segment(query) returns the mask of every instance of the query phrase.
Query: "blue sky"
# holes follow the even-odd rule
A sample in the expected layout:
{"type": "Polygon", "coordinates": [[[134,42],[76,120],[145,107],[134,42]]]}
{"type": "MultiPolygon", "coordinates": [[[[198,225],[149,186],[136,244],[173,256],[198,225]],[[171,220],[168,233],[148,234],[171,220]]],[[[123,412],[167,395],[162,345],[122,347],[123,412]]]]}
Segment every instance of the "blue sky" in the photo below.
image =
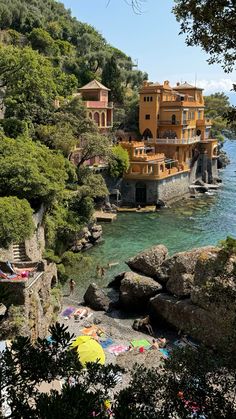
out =
{"type": "Polygon", "coordinates": [[[111,0],[107,7],[108,0],[61,0],[67,8],[71,9],[72,15],[76,17],[81,21],[91,24],[102,34],[109,43],[123,51],[133,59],[138,61],[138,69],[148,72],[149,80],[162,82],[168,79],[173,85],[178,81],[187,81],[193,84],[197,79],[197,85],[205,89],[205,95],[219,91],[224,91],[229,95],[232,102],[236,104],[236,94],[231,93],[232,84],[236,79],[236,72],[229,74],[225,73],[220,65],[207,65],[207,54],[198,47],[186,47],[184,35],[179,35],[179,25],[171,11],[174,1],[168,0],[146,0],[142,7],[143,11],[140,15],[135,14],[127,4],[130,0],[111,0]]]}

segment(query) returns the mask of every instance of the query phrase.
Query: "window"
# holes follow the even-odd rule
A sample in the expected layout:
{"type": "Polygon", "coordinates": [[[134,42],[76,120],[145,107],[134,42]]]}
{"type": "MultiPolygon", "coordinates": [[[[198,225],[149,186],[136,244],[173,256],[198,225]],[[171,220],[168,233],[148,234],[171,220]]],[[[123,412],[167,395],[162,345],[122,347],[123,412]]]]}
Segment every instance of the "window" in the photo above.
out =
{"type": "Polygon", "coordinates": [[[175,125],[176,123],[176,116],[177,115],[173,114],[171,120],[172,125],[175,125]]]}
{"type": "Polygon", "coordinates": [[[146,102],[146,95],[144,98],[144,102],[146,102]]]}
{"type": "Polygon", "coordinates": [[[150,101],[152,102],[153,101],[153,97],[150,97],[150,101]]]}
{"type": "Polygon", "coordinates": [[[150,114],[146,114],[145,117],[146,120],[150,120],[150,114]]]}
{"type": "Polygon", "coordinates": [[[149,102],[149,97],[147,97],[147,102],[149,102]]]}

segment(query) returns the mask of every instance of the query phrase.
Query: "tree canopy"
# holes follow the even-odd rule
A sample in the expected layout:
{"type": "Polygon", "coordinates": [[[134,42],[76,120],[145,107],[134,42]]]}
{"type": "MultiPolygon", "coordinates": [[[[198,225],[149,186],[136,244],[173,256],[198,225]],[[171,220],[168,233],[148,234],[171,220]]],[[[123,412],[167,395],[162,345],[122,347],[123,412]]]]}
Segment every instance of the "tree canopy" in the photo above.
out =
{"type": "Polygon", "coordinates": [[[51,151],[40,143],[36,143],[27,137],[23,137],[16,140],[5,137],[0,140],[0,196],[7,196],[11,195],[26,199],[33,204],[50,203],[56,195],[60,193],[65,187],[65,183],[68,178],[67,167],[63,158],[60,154],[51,151]]]}
{"type": "Polygon", "coordinates": [[[33,212],[27,200],[23,199],[19,199],[15,196],[8,197],[0,197],[0,223],[1,227],[0,232],[0,247],[6,248],[13,242],[19,243],[25,239],[30,237],[34,230],[34,226],[32,218],[33,212]]]}
{"type": "Polygon", "coordinates": [[[116,387],[116,373],[122,374],[126,371],[115,365],[102,366],[96,363],[87,363],[86,368],[82,368],[77,352],[68,348],[73,338],[65,326],[57,324],[50,329],[51,343],[46,339],[39,339],[32,344],[28,338],[18,337],[6,351],[0,354],[1,367],[0,372],[0,407],[7,403],[10,409],[9,418],[41,418],[48,419],[53,417],[74,419],[95,417],[106,418],[112,413],[107,409],[110,408],[115,419],[121,419],[194,418],[214,418],[231,419],[235,417],[235,394],[236,390],[235,373],[235,357],[229,358],[228,347],[224,349],[225,353],[218,354],[205,347],[178,349],[174,350],[169,358],[158,368],[149,369],[144,366],[136,366],[130,375],[130,382],[121,390],[116,387]],[[40,393],[40,384],[45,383],[51,383],[55,380],[61,381],[62,385],[61,391],[55,390],[48,393],[40,393]]]}
{"type": "Polygon", "coordinates": [[[128,170],[129,166],[129,156],[127,150],[125,150],[122,146],[118,145],[112,148],[112,156],[110,160],[109,167],[109,172],[112,177],[122,177],[124,173],[128,170]]]}
{"type": "Polygon", "coordinates": [[[236,25],[235,20],[236,8],[236,4],[234,0],[218,0],[214,1],[210,0],[175,0],[175,6],[173,9],[177,19],[181,24],[181,33],[186,34],[186,42],[188,46],[199,45],[210,55],[209,62],[212,63],[216,62],[221,63],[225,70],[226,71],[230,71],[234,68],[236,59],[236,25]]]}

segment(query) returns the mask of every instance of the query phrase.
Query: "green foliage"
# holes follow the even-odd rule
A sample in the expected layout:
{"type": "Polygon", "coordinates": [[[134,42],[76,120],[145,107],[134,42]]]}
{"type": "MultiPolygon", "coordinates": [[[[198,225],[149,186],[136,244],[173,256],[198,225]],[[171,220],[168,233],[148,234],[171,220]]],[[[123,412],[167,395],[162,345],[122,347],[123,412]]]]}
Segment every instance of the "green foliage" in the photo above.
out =
{"type": "Polygon", "coordinates": [[[109,165],[109,172],[112,177],[122,177],[124,173],[128,170],[129,166],[129,156],[127,150],[125,150],[122,146],[118,145],[113,147],[112,152],[112,156],[109,165]]]}
{"type": "Polygon", "coordinates": [[[31,43],[33,49],[36,49],[37,51],[46,55],[50,55],[55,52],[54,41],[53,39],[48,32],[41,28],[36,28],[32,30],[32,31],[29,35],[29,39],[31,43]]]}
{"type": "Polygon", "coordinates": [[[108,159],[111,153],[111,147],[110,140],[105,136],[98,133],[88,133],[81,135],[81,144],[82,148],[80,156],[80,159],[78,163],[78,167],[79,167],[85,162],[95,157],[99,157],[104,159],[104,160],[108,159]]]}
{"type": "Polygon", "coordinates": [[[0,198],[0,223],[1,227],[0,232],[0,247],[4,247],[6,248],[13,242],[19,243],[32,235],[34,230],[34,226],[32,218],[33,212],[29,204],[25,199],[21,200],[14,196],[0,198]]]}
{"type": "Polygon", "coordinates": [[[225,1],[217,0],[213,2],[210,0],[201,0],[197,1],[187,0],[175,0],[175,6],[173,10],[176,16],[177,20],[181,22],[181,33],[186,34],[186,44],[192,46],[199,45],[210,55],[209,62],[212,63],[221,63],[225,71],[230,71],[234,68],[236,55],[236,50],[235,33],[231,30],[234,26],[234,18],[236,11],[236,3],[232,0],[227,0],[225,1]]]}
{"type": "Polygon", "coordinates": [[[58,122],[57,124],[53,125],[39,125],[36,132],[37,138],[43,143],[52,149],[61,150],[66,157],[68,157],[70,153],[75,147],[78,141],[73,132],[73,128],[71,126],[68,122],[63,123],[58,122]]]}
{"type": "Polygon", "coordinates": [[[63,325],[56,324],[50,330],[53,345],[45,339],[39,339],[32,345],[28,338],[18,337],[4,353],[0,354],[1,368],[0,372],[1,384],[0,403],[6,398],[7,402],[11,409],[10,418],[23,417],[38,418],[67,417],[71,419],[75,419],[79,417],[88,418],[95,414],[101,418],[108,418],[108,412],[105,408],[104,401],[112,399],[112,414],[115,419],[125,419],[190,418],[196,409],[195,417],[199,417],[230,419],[235,417],[236,412],[234,403],[236,391],[235,361],[234,352],[229,353],[227,347],[225,353],[219,354],[201,346],[195,350],[189,348],[174,350],[170,358],[163,363],[158,369],[136,365],[130,375],[130,380],[126,387],[114,390],[117,372],[124,373],[122,369],[114,365],[101,366],[95,363],[87,364],[86,368],[82,368],[76,352],[68,349],[69,345],[74,337],[68,333],[68,328],[63,325]],[[56,390],[47,394],[40,392],[39,385],[43,382],[50,382],[64,378],[61,391],[56,390]],[[68,384],[72,376],[74,381],[73,385],[68,384]]]}
{"type": "Polygon", "coordinates": [[[14,117],[22,121],[37,123],[41,123],[47,119],[53,111],[53,102],[57,94],[57,90],[54,78],[54,70],[52,64],[44,57],[37,52],[28,47],[23,48],[23,49],[11,46],[6,47],[0,46],[0,61],[1,81],[2,85],[6,87],[4,102],[6,109],[5,118],[14,117]]]}
{"type": "Polygon", "coordinates": [[[64,188],[68,176],[66,172],[65,162],[62,156],[55,153],[39,143],[35,143],[27,137],[23,137],[16,140],[4,137],[0,143],[0,196],[9,195],[15,195],[20,198],[26,198],[29,202],[47,203],[51,202],[64,188]]]}
{"type": "Polygon", "coordinates": [[[206,109],[205,107],[205,115],[213,120],[213,123],[211,131],[211,135],[221,141],[224,140],[222,133],[223,131],[224,133],[228,130],[234,131],[233,125],[227,119],[227,115],[231,108],[230,105],[229,98],[222,92],[218,92],[204,97],[206,109]]]}
{"type": "Polygon", "coordinates": [[[114,55],[111,55],[113,56],[109,59],[108,59],[104,67],[102,75],[102,83],[110,89],[110,99],[121,104],[124,102],[124,89],[122,85],[122,79],[121,70],[120,70],[116,59],[114,55]]]}
{"type": "Polygon", "coordinates": [[[221,248],[226,252],[228,256],[230,256],[234,254],[236,254],[236,239],[232,237],[228,236],[227,236],[225,240],[221,241],[220,244],[221,248]]]}

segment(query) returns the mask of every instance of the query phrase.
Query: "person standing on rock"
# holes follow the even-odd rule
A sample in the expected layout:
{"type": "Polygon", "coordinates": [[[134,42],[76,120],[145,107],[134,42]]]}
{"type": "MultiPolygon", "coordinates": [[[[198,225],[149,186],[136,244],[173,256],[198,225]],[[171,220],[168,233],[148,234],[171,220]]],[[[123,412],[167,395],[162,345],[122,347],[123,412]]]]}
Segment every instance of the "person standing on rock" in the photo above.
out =
{"type": "Polygon", "coordinates": [[[70,279],[69,285],[70,289],[70,295],[73,295],[74,294],[75,282],[73,279],[70,279]]]}

